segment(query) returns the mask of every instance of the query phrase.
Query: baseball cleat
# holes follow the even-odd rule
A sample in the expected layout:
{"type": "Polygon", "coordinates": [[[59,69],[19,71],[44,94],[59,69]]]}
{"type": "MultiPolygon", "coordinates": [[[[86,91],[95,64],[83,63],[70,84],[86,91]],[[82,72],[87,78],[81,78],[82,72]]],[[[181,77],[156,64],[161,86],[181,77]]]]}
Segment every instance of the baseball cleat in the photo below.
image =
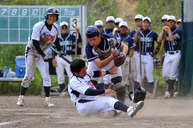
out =
{"type": "Polygon", "coordinates": [[[130,117],[134,117],[139,110],[142,109],[143,105],[144,105],[144,101],[139,101],[139,102],[134,105],[136,106],[130,106],[127,110],[127,112],[130,117]]]}
{"type": "Polygon", "coordinates": [[[20,95],[18,99],[17,104],[19,106],[24,106],[24,96],[20,95]]]}
{"type": "Polygon", "coordinates": [[[170,98],[170,94],[169,91],[166,91],[164,97],[165,98],[170,98]]]}
{"type": "Polygon", "coordinates": [[[46,97],[45,100],[45,106],[48,107],[54,107],[54,104],[50,103],[50,97],[46,97]]]}

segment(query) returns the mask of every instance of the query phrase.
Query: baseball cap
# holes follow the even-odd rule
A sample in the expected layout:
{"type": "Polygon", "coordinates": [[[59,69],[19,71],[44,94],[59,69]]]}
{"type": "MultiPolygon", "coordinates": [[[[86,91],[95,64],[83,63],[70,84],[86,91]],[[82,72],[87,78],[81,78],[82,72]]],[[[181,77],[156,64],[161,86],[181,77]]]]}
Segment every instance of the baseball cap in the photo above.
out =
{"type": "Polygon", "coordinates": [[[143,18],[143,15],[139,14],[138,13],[135,17],[135,20],[139,19],[140,20],[144,19],[143,18]]]}
{"type": "Polygon", "coordinates": [[[68,28],[68,23],[64,21],[60,23],[60,27],[64,26],[65,24],[68,28]]]}
{"type": "Polygon", "coordinates": [[[177,23],[181,23],[181,19],[179,19],[178,18],[177,23]]]}
{"type": "Polygon", "coordinates": [[[106,18],[106,22],[112,21],[115,22],[115,18],[113,16],[109,16],[106,18]]]}
{"type": "Polygon", "coordinates": [[[144,17],[142,21],[144,22],[146,20],[150,22],[151,24],[151,17],[150,19],[147,15],[146,17],[144,17]]]}
{"type": "Polygon", "coordinates": [[[169,17],[168,15],[167,21],[171,20],[175,22],[176,22],[176,20],[175,16],[171,15],[169,17]]]}
{"type": "Polygon", "coordinates": [[[123,21],[123,19],[121,18],[116,18],[115,21],[115,23],[119,23],[123,21]]]}
{"type": "Polygon", "coordinates": [[[95,21],[94,25],[97,27],[98,26],[103,26],[103,22],[100,20],[96,20],[98,21],[95,21]]]}
{"type": "Polygon", "coordinates": [[[162,21],[167,21],[167,19],[169,15],[165,14],[164,16],[163,14],[161,21],[164,22],[162,21]]]}
{"type": "Polygon", "coordinates": [[[119,23],[119,27],[122,27],[123,26],[128,28],[128,24],[125,22],[123,21],[119,23]]]}

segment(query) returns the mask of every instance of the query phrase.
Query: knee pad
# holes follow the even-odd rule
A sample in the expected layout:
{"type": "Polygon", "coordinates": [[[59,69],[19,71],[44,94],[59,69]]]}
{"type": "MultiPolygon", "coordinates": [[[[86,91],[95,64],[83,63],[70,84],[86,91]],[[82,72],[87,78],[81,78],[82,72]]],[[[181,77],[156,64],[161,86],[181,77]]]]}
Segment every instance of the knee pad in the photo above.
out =
{"type": "Polygon", "coordinates": [[[22,82],[21,86],[26,87],[24,88],[28,88],[29,87],[29,83],[34,79],[33,76],[25,76],[22,82]]]}

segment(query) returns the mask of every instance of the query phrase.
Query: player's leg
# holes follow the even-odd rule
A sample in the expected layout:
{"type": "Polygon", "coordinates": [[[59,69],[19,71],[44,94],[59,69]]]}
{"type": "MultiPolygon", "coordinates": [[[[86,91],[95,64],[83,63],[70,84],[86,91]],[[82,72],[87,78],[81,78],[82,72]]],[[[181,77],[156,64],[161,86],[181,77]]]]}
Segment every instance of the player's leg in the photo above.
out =
{"type": "Polygon", "coordinates": [[[111,97],[101,96],[97,96],[95,99],[95,101],[91,101],[84,103],[80,103],[85,101],[81,100],[83,101],[80,100],[78,104],[77,109],[80,115],[84,116],[89,115],[94,115],[101,112],[105,112],[115,110],[120,110],[124,112],[127,112],[129,116],[133,117],[137,112],[139,110],[143,107],[143,101],[138,102],[135,106],[127,106],[121,102],[111,97]]]}
{"type": "Polygon", "coordinates": [[[171,56],[170,55],[166,53],[165,56],[162,69],[162,75],[165,80],[166,80],[167,84],[167,86],[166,91],[164,96],[165,98],[169,98],[170,97],[169,88],[170,85],[169,76],[171,65],[171,56]]]}
{"type": "Polygon", "coordinates": [[[28,87],[29,87],[29,84],[33,79],[34,70],[35,62],[36,61],[34,56],[32,54],[28,53],[29,49],[28,51],[28,47],[26,50],[26,56],[25,60],[26,58],[25,62],[26,68],[26,72],[21,84],[20,94],[18,99],[17,104],[19,106],[23,106],[24,104],[24,96],[26,92],[28,87]]]}
{"type": "Polygon", "coordinates": [[[169,91],[171,96],[173,96],[174,90],[174,84],[176,80],[178,73],[179,64],[181,56],[180,53],[177,53],[172,56],[172,60],[169,76],[169,84],[168,91],[169,91]]]}
{"type": "Polygon", "coordinates": [[[60,92],[65,88],[64,81],[64,63],[63,65],[64,61],[65,60],[61,60],[63,59],[58,56],[55,57],[55,58],[57,62],[56,70],[57,76],[58,84],[60,88],[59,92],[60,90],[60,92]]]}
{"type": "Polygon", "coordinates": [[[123,80],[122,80],[125,85],[125,87],[127,87],[128,89],[129,84],[128,80],[129,74],[129,64],[126,60],[121,67],[122,72],[122,76],[123,80]]]}
{"type": "Polygon", "coordinates": [[[48,107],[52,107],[55,105],[51,103],[50,102],[50,95],[51,79],[49,73],[49,66],[48,62],[46,62],[41,58],[43,57],[39,57],[37,61],[36,60],[36,64],[41,74],[43,80],[43,84],[46,98],[45,96],[45,105],[48,107]]]}
{"type": "Polygon", "coordinates": [[[145,61],[145,63],[146,77],[148,82],[147,86],[147,90],[151,95],[153,92],[153,57],[152,59],[151,55],[147,55],[144,61],[145,61]]]}

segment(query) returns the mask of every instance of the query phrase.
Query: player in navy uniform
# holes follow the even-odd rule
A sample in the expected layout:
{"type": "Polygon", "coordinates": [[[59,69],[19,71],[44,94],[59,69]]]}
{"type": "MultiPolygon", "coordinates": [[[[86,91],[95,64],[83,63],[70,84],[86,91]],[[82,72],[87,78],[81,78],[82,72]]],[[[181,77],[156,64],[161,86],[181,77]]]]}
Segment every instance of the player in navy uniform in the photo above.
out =
{"type": "Polygon", "coordinates": [[[29,85],[33,78],[34,70],[35,65],[36,65],[41,73],[42,78],[43,80],[43,84],[46,98],[45,99],[45,105],[49,107],[53,107],[55,105],[51,103],[50,102],[50,93],[51,81],[50,77],[49,72],[48,58],[45,53],[48,48],[54,43],[58,49],[59,51],[60,49],[59,39],[60,35],[60,30],[57,24],[53,22],[58,21],[58,15],[59,17],[58,11],[54,8],[48,8],[46,11],[45,17],[46,21],[41,21],[35,24],[32,31],[31,37],[29,38],[25,53],[26,61],[26,73],[21,85],[21,91],[17,103],[18,106],[23,106],[24,104],[24,96],[29,85]]]}
{"type": "MultiPolygon", "coordinates": [[[[125,61],[125,57],[128,51],[128,49],[127,45],[121,42],[119,38],[118,40],[116,37],[109,34],[105,34],[99,35],[99,33],[98,29],[94,26],[90,26],[87,28],[86,35],[88,39],[88,42],[86,46],[86,50],[87,58],[89,63],[88,70],[90,71],[102,69],[108,70],[109,69],[114,65],[116,61],[113,60],[116,58],[112,53],[111,50],[117,48],[117,49],[121,49],[122,52],[120,57],[120,62],[124,62],[125,61]],[[115,39],[114,40],[114,41],[111,40],[115,39]]],[[[119,65],[117,72],[117,74],[111,75],[111,81],[114,85],[117,93],[118,100],[125,102],[125,86],[122,82],[122,75],[121,68],[119,65]]]]}
{"type": "Polygon", "coordinates": [[[181,26],[181,19],[178,19],[177,22],[177,28],[182,29],[181,26]]]}
{"type": "Polygon", "coordinates": [[[140,110],[143,106],[144,102],[142,101],[137,102],[134,106],[127,106],[121,102],[114,98],[110,96],[99,96],[102,94],[108,94],[115,95],[116,93],[114,90],[110,89],[96,89],[94,85],[89,78],[94,77],[99,77],[108,74],[115,74],[116,72],[115,68],[113,67],[108,70],[88,71],[86,66],[85,61],[84,61],[80,59],[75,59],[77,60],[73,60],[72,64],[70,66],[73,75],[69,83],[68,90],[71,97],[71,99],[75,105],[78,113],[82,116],[87,116],[94,115],[98,114],[102,112],[116,112],[112,114],[114,115],[113,116],[116,114],[117,110],[120,110],[127,113],[130,117],[134,117],[138,110],[140,110]]]}
{"type": "MultiPolygon", "coordinates": [[[[59,38],[60,43],[61,47],[61,49],[63,52],[65,56],[68,60],[72,61],[72,55],[74,55],[75,51],[75,41],[76,37],[72,34],[68,33],[68,27],[69,27],[67,22],[64,21],[60,23],[61,37],[62,38],[59,38]]],[[[58,83],[60,87],[60,92],[65,88],[64,81],[65,81],[64,72],[64,67],[68,76],[69,79],[72,75],[70,69],[70,65],[58,55],[56,57],[56,54],[53,54],[53,58],[52,63],[55,68],[56,66],[56,70],[58,81],[58,83]]],[[[80,43],[81,41],[81,37],[80,32],[78,27],[76,27],[76,31],[78,34],[77,43],[80,43]]]]}
{"type": "MultiPolygon", "coordinates": [[[[144,88],[148,91],[147,97],[150,97],[153,91],[153,57],[152,57],[154,54],[154,42],[157,41],[158,36],[157,33],[156,33],[149,28],[151,23],[151,19],[148,17],[144,17],[143,20],[142,25],[142,29],[138,28],[134,38],[135,43],[137,43],[137,49],[139,52],[139,37],[140,35],[141,46],[141,56],[142,74],[142,78],[143,80],[145,75],[146,76],[148,83],[144,88]]],[[[139,56],[140,54],[138,54],[137,65],[138,69],[137,71],[138,75],[137,80],[138,84],[140,81],[140,63],[139,56]]],[[[158,45],[160,46],[160,44],[158,41],[158,45]]],[[[156,55],[157,53],[159,51],[156,51],[156,55]]]]}
{"type": "Polygon", "coordinates": [[[127,45],[129,49],[128,54],[127,52],[126,60],[122,66],[121,65],[122,71],[123,83],[127,86],[129,85],[128,76],[130,75],[129,72],[129,66],[131,59],[132,56],[134,51],[134,47],[136,47],[136,45],[133,40],[134,39],[130,37],[127,32],[128,28],[128,24],[125,22],[121,22],[120,21],[119,26],[120,33],[118,33],[118,37],[120,37],[121,41],[127,45]]]}
{"type": "MultiPolygon", "coordinates": [[[[133,72],[132,73],[133,78],[136,84],[137,80],[137,64],[136,66],[138,56],[137,47],[134,47],[134,51],[133,56],[131,60],[131,65],[132,63],[131,67],[133,72]]],[[[134,37],[138,28],[142,28],[142,22],[143,16],[141,14],[137,14],[134,19],[136,24],[136,28],[130,32],[130,38],[131,36],[134,40],[134,37]]]]}
{"type": "Polygon", "coordinates": [[[112,16],[108,16],[106,19],[106,26],[108,27],[103,29],[103,33],[112,34],[113,34],[114,24],[115,26],[114,21],[115,23],[115,18],[112,16]]]}
{"type": "Polygon", "coordinates": [[[169,15],[165,14],[164,16],[163,14],[161,21],[163,24],[163,26],[167,26],[168,21],[167,20],[167,19],[169,15]]]}
{"type": "Polygon", "coordinates": [[[165,43],[165,56],[163,64],[162,73],[162,75],[166,81],[168,85],[168,87],[165,93],[165,98],[168,98],[172,96],[174,92],[174,83],[178,75],[179,61],[180,63],[181,53],[180,55],[181,45],[182,31],[175,26],[176,20],[175,16],[171,16],[173,15],[169,16],[168,17],[168,26],[163,26],[161,33],[159,34],[158,41],[161,41],[163,38],[165,32],[166,34],[166,39],[164,43],[165,43]]]}

